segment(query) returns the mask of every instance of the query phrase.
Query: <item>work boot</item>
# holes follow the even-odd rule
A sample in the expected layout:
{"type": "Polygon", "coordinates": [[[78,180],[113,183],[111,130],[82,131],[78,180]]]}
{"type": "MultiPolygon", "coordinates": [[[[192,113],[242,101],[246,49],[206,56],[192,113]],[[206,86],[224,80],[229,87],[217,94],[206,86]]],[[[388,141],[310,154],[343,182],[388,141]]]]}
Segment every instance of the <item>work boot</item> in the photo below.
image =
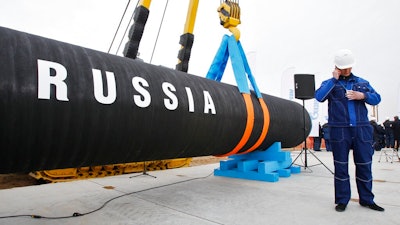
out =
{"type": "Polygon", "coordinates": [[[337,212],[341,212],[345,211],[345,210],[347,206],[346,204],[341,204],[339,203],[335,208],[335,209],[337,212]]]}
{"type": "Polygon", "coordinates": [[[361,206],[370,208],[370,209],[378,211],[384,211],[384,208],[381,207],[376,204],[375,203],[371,204],[360,203],[361,206]]]}

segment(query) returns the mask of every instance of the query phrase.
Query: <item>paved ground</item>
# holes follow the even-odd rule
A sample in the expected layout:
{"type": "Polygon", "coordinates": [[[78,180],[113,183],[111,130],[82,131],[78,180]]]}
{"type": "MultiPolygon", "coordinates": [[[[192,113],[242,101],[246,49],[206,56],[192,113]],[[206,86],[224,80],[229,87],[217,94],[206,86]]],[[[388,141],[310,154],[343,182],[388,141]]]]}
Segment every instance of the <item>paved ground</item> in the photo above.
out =
{"type": "MultiPolygon", "coordinates": [[[[315,156],[307,154],[307,168],[303,167],[300,174],[293,174],[288,178],[280,178],[278,182],[266,182],[237,179],[213,176],[213,170],[219,167],[219,163],[200,166],[160,171],[148,172],[157,178],[143,175],[131,178],[132,175],[126,175],[62,183],[49,184],[0,190],[0,225],[15,224],[37,225],[56,224],[178,224],[224,224],[228,225],[237,224],[291,224],[338,224],[342,225],[351,224],[400,224],[400,163],[396,160],[392,163],[384,161],[378,162],[380,152],[376,152],[373,165],[375,201],[384,208],[386,212],[378,212],[359,206],[354,177],[354,168],[351,163],[352,199],[345,212],[339,213],[334,210],[333,193],[333,176],[326,167],[318,162],[317,157],[329,168],[333,170],[332,155],[328,152],[316,152],[315,156]],[[49,218],[31,218],[30,215],[38,215],[49,218]],[[79,216],[70,218],[74,213],[79,216]]],[[[304,166],[304,153],[295,163],[304,166]]],[[[300,152],[291,152],[293,160],[300,152]]]]}

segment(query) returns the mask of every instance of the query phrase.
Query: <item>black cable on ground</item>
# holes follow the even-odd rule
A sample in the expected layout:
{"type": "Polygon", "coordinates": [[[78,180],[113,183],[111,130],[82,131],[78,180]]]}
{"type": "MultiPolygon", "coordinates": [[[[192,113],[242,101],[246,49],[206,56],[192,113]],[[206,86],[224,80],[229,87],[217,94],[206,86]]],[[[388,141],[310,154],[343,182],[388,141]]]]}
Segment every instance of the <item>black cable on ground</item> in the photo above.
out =
{"type": "Polygon", "coordinates": [[[145,189],[124,194],[110,199],[105,202],[99,207],[98,208],[88,212],[84,213],[74,212],[72,215],[68,216],[61,216],[55,217],[43,216],[34,214],[30,215],[26,214],[16,215],[4,216],[0,216],[0,219],[13,218],[26,217],[30,217],[36,219],[64,219],[78,217],[88,215],[101,210],[102,209],[109,203],[115,200],[126,196],[143,192],[156,189],[170,186],[195,180],[207,178],[213,174],[213,172],[206,176],[193,178],[168,184],[158,186],[145,189]]]}

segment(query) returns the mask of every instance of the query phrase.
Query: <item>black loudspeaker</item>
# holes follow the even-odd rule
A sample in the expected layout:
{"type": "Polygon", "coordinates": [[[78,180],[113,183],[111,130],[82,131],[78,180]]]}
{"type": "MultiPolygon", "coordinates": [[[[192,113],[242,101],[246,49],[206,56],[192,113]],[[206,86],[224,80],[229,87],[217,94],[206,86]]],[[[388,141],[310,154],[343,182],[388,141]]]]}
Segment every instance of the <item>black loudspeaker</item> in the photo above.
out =
{"type": "Polygon", "coordinates": [[[295,74],[294,77],[295,96],[296,97],[294,98],[306,100],[304,99],[310,99],[314,98],[315,88],[315,82],[314,75],[310,74],[295,74]]]}

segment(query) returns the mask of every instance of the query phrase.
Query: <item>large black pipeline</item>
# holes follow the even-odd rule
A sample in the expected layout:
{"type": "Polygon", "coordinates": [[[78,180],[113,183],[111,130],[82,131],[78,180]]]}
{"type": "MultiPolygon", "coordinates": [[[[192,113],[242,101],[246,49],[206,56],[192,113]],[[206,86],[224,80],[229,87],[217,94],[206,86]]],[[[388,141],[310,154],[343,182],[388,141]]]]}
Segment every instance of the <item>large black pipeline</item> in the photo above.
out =
{"type": "Polygon", "coordinates": [[[213,155],[225,155],[233,150],[241,140],[244,144],[237,153],[241,153],[254,146],[260,150],[265,150],[275,142],[281,142],[283,148],[296,146],[303,141],[304,131],[308,136],[312,122],[307,115],[304,128],[303,107],[295,102],[263,94],[263,98],[268,110],[264,111],[254,93],[250,97],[254,113],[254,119],[250,116],[248,105],[236,87],[179,71],[97,51],[5,28],[0,27],[0,173],[23,172],[52,169],[99,165],[213,155]],[[253,126],[249,138],[243,138],[246,128],[249,124],[253,126]],[[268,125],[268,133],[261,139],[264,122],[268,125]]]}

